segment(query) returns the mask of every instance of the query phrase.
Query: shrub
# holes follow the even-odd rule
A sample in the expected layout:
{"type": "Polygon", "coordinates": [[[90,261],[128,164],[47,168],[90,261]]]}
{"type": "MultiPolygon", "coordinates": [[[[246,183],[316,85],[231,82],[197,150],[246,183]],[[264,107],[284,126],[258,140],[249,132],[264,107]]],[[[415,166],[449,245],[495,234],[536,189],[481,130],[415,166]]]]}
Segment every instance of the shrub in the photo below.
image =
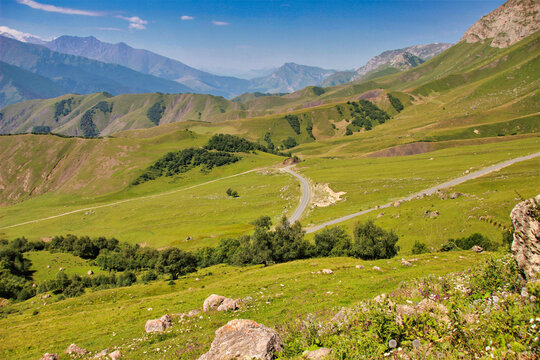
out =
{"type": "Polygon", "coordinates": [[[366,260],[381,259],[386,259],[395,256],[399,250],[399,248],[396,244],[398,240],[398,236],[392,231],[388,232],[374,224],[370,219],[367,223],[357,223],[354,230],[355,241],[352,247],[352,252],[353,256],[366,260]]]}
{"type": "Polygon", "coordinates": [[[288,149],[297,146],[297,143],[295,139],[291,137],[289,137],[283,141],[283,145],[288,149]]]}
{"type": "Polygon", "coordinates": [[[412,254],[422,254],[430,252],[426,244],[421,242],[417,240],[413,246],[412,250],[412,254]]]}
{"type": "Polygon", "coordinates": [[[297,115],[286,115],[285,118],[288,122],[291,127],[295,132],[298,136],[300,133],[300,121],[297,115]]]}
{"type": "Polygon", "coordinates": [[[314,238],[315,246],[314,251],[314,255],[323,257],[332,256],[345,256],[349,255],[351,247],[351,238],[342,227],[335,227],[331,228],[326,228],[316,234],[314,238]]]}

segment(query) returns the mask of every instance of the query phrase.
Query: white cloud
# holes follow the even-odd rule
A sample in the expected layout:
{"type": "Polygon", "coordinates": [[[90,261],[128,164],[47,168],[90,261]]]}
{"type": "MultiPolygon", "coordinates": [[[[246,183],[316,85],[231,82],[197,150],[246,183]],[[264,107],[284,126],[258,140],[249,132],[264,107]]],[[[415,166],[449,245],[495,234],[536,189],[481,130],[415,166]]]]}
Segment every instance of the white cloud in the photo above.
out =
{"type": "Polygon", "coordinates": [[[195,18],[195,17],[187,15],[184,15],[179,18],[184,21],[189,20],[194,20],[195,18]]]}
{"type": "Polygon", "coordinates": [[[212,23],[217,26],[227,26],[231,24],[227,22],[226,22],[213,20],[212,23]]]}
{"type": "Polygon", "coordinates": [[[35,1],[31,0],[17,0],[17,2],[21,4],[26,5],[32,8],[49,12],[53,12],[72,15],[96,16],[102,16],[105,14],[100,12],[82,10],[62,7],[46,4],[39,3],[35,1]]]}
{"type": "Polygon", "coordinates": [[[142,19],[137,16],[127,17],[121,16],[119,15],[115,17],[125,20],[129,22],[129,29],[133,29],[142,30],[146,29],[146,24],[148,24],[148,21],[142,19]]]}

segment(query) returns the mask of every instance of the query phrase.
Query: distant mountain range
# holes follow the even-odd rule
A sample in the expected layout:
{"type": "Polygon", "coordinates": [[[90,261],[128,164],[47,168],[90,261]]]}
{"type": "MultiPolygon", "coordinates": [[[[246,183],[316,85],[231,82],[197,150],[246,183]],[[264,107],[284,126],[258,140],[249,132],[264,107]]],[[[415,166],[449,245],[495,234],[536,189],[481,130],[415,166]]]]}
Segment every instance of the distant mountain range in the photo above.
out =
{"type": "Polygon", "coordinates": [[[370,59],[364,66],[360,67],[353,71],[338,72],[324,80],[320,85],[327,86],[332,86],[342,84],[351,81],[361,79],[373,74],[383,75],[410,69],[419,65],[442,52],[453,45],[449,43],[433,43],[424,45],[416,45],[400,49],[390,50],[384,52],[370,59]]]}
{"type": "Polygon", "coordinates": [[[369,76],[375,77],[408,69],[419,64],[448,48],[452,44],[439,44],[417,45],[402,49],[387,51],[373,58],[365,65],[353,71],[337,71],[287,62],[267,75],[248,80],[230,76],[220,76],[196,69],[176,60],[142,49],[135,49],[124,43],[111,44],[101,41],[94,37],[61,36],[50,41],[0,25],[0,61],[43,77],[31,83],[40,84],[31,91],[20,83],[16,84],[10,79],[20,77],[21,71],[15,76],[15,69],[4,66],[0,75],[3,86],[0,90],[0,107],[16,102],[58,94],[59,89],[65,93],[76,93],[85,94],[104,91],[112,94],[153,92],[174,93],[182,93],[189,92],[207,94],[231,98],[247,92],[274,93],[289,93],[302,89],[307,86],[334,86],[369,76]]]}

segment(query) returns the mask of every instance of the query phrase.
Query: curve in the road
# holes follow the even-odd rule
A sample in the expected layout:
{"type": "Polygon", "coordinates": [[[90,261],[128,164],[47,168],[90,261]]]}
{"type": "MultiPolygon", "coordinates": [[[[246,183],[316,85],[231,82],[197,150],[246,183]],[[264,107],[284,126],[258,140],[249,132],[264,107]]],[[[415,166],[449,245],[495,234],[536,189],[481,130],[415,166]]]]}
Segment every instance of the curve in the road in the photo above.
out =
{"type": "Polygon", "coordinates": [[[423,194],[430,195],[434,193],[438,190],[454,186],[460,184],[469,180],[477,178],[521,161],[529,160],[534,158],[540,156],[540,151],[529,155],[505,161],[482,169],[432,187],[420,191],[405,197],[393,201],[383,205],[344,216],[307,229],[306,228],[306,233],[312,233],[321,229],[327,226],[334,225],[351,219],[358,216],[363,215],[378,209],[390,207],[395,201],[409,201],[423,194]]]}
{"type": "Polygon", "coordinates": [[[295,177],[300,181],[301,185],[301,197],[300,202],[294,212],[289,219],[289,221],[291,224],[299,220],[309,203],[311,195],[311,190],[309,185],[306,179],[291,169],[295,165],[291,165],[281,169],[281,170],[290,174],[295,177]]]}

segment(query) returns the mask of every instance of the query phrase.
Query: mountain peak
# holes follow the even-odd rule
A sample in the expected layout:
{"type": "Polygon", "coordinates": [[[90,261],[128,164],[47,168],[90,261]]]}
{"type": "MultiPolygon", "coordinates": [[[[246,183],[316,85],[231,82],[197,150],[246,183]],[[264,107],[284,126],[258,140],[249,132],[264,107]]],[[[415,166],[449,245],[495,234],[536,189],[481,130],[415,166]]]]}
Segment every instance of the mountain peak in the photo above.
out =
{"type": "Polygon", "coordinates": [[[466,31],[461,40],[469,43],[482,42],[491,39],[490,46],[501,48],[505,48],[536,32],[540,29],[540,3],[536,0],[509,0],[495,10],[484,16],[466,31]]]}

